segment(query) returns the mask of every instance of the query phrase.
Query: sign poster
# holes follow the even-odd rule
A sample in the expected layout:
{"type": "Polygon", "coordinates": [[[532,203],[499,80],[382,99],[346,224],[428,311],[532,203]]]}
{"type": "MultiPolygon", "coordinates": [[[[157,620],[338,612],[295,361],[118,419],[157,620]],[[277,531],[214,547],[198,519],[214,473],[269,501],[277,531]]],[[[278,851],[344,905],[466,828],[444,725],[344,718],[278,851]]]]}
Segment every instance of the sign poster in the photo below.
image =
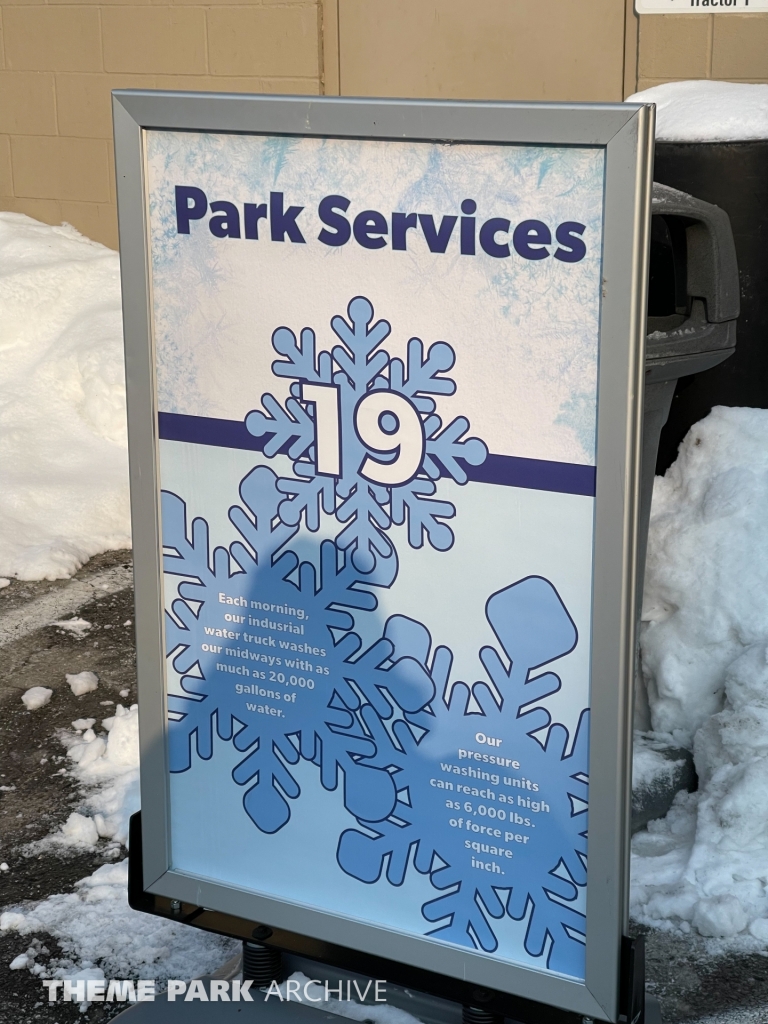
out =
{"type": "Polygon", "coordinates": [[[768,0],[635,0],[635,9],[637,14],[697,14],[746,13],[768,11],[768,0]]]}
{"type": "Polygon", "coordinates": [[[164,550],[172,869],[570,979],[584,979],[593,528],[604,169],[603,147],[453,144],[149,130],[145,135],[164,550]]]}

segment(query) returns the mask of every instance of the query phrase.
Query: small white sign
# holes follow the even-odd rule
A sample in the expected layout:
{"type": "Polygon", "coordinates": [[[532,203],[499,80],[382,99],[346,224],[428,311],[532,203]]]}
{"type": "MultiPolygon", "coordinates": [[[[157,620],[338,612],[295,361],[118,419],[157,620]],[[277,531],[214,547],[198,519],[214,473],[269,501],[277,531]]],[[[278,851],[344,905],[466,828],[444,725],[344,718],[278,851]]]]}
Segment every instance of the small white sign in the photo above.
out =
{"type": "Polygon", "coordinates": [[[638,14],[694,14],[747,13],[768,11],[768,0],[635,0],[635,9],[638,14]]]}

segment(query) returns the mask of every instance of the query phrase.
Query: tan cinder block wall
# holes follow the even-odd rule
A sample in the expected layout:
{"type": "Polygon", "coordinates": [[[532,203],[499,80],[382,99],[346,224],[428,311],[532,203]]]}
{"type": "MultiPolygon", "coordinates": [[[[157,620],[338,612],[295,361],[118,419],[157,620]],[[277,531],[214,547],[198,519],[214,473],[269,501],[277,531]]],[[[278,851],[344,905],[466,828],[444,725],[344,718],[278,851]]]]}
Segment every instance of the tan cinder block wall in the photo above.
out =
{"type": "Polygon", "coordinates": [[[392,96],[516,99],[621,100],[628,74],[634,87],[636,44],[626,34],[632,0],[409,0],[174,0],[75,0],[0,0],[0,209],[17,210],[54,224],[66,219],[89,236],[116,247],[117,241],[109,92],[112,88],[137,87],[392,96]]]}
{"type": "Polygon", "coordinates": [[[318,93],[321,89],[321,11],[319,0],[270,0],[242,3],[153,2],[149,1],[69,3],[58,0],[19,0],[0,4],[0,209],[22,212],[48,223],[69,222],[88,236],[116,248],[117,241],[110,91],[115,88],[149,88],[249,92],[318,93]]]}
{"type": "Polygon", "coordinates": [[[639,20],[637,63],[638,78],[637,89],[643,89],[670,81],[690,79],[708,79],[741,82],[768,83],[768,13],[741,15],[665,15],[643,16],[639,20]]]}
{"type": "Polygon", "coordinates": [[[705,78],[768,82],[768,15],[634,16],[632,0],[240,0],[131,0],[0,0],[0,209],[20,211],[52,224],[67,220],[90,237],[117,246],[110,89],[137,87],[251,92],[543,100],[618,101],[637,89],[676,79],[705,78]]]}
{"type": "MultiPolygon", "coordinates": [[[[535,100],[619,100],[623,99],[626,7],[624,0],[405,0],[338,0],[338,77],[341,94],[362,95],[535,100]]],[[[326,48],[326,69],[330,74],[331,54],[326,48]]]]}

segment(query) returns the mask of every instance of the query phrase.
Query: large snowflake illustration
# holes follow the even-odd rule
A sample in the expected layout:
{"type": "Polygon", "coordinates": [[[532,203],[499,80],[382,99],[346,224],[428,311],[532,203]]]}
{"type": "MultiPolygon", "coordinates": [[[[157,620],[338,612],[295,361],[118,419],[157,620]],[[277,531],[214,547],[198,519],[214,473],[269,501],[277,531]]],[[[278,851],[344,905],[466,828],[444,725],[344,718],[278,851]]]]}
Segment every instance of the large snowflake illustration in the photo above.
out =
{"type": "Polygon", "coordinates": [[[175,494],[163,492],[163,534],[166,573],[182,578],[166,618],[166,647],[185,694],[169,696],[170,771],[188,770],[193,757],[212,758],[215,733],[245,755],[232,772],[235,783],[246,787],[243,800],[245,810],[262,832],[276,833],[290,818],[289,802],[301,794],[290,768],[302,757],[318,765],[323,786],[333,791],[343,778],[344,804],[352,814],[374,820],[386,818],[395,806],[396,792],[390,773],[372,763],[375,747],[356,714],[362,703],[386,718],[394,706],[415,713],[433,698],[433,683],[426,669],[408,654],[398,657],[389,638],[381,637],[365,651],[354,628],[354,613],[365,614],[377,608],[376,587],[390,587],[398,568],[394,551],[379,559],[369,574],[362,574],[330,540],[321,545],[319,570],[285,547],[299,529],[277,521],[277,507],[282,498],[273,470],[261,465],[248,474],[240,484],[241,505],[232,506],[228,516],[243,540],[211,551],[207,521],[198,517],[189,526],[185,502],[175,494]]]}
{"type": "Polygon", "coordinates": [[[389,618],[373,643],[362,644],[358,619],[377,610],[377,588],[390,588],[397,574],[396,553],[381,554],[367,574],[330,540],[319,545],[317,563],[302,561],[288,546],[300,528],[280,521],[276,511],[284,496],[274,471],[259,465],[240,481],[240,503],[229,508],[229,518],[242,540],[212,548],[205,519],[189,520],[183,499],[163,491],[165,572],[177,580],[166,622],[167,652],[181,679],[182,694],[169,695],[170,771],[187,772],[194,758],[212,759],[216,735],[244,755],[231,772],[234,783],[243,787],[243,808],[263,833],[276,833],[287,823],[300,790],[292,769],[301,758],[316,765],[323,788],[339,792],[354,824],[340,835],[336,859],[342,871],[364,883],[402,885],[410,867],[427,876],[437,895],[420,908],[432,936],[488,952],[498,949],[500,923],[505,917],[524,922],[526,951],[560,974],[584,976],[583,888],[586,884],[588,713],[583,711],[574,739],[540,704],[562,687],[558,675],[544,669],[575,648],[578,638],[575,625],[553,585],[539,576],[527,577],[490,596],[485,614],[501,650],[486,645],[478,654],[488,678],[472,683],[451,679],[453,655],[448,646],[435,647],[426,626],[399,614],[389,618]]]}
{"type": "Polygon", "coordinates": [[[535,672],[574,649],[578,633],[554,587],[541,577],[529,577],[491,596],[485,613],[507,659],[488,646],[479,655],[496,692],[485,682],[448,684],[453,654],[444,646],[431,651],[432,639],[425,626],[399,615],[389,620],[385,635],[392,644],[394,660],[407,656],[424,668],[434,682],[436,698],[429,707],[396,720],[389,728],[371,706],[360,711],[377,752],[362,761],[391,773],[398,792],[397,804],[387,819],[365,821],[341,834],[338,863],[350,875],[372,885],[385,876],[390,885],[402,885],[410,865],[427,876],[440,895],[422,906],[423,918],[437,926],[427,934],[489,952],[498,948],[493,919],[527,919],[525,949],[531,956],[542,957],[550,969],[570,976],[584,976],[585,919],[579,897],[586,883],[588,750],[588,712],[584,711],[570,749],[568,730],[552,721],[539,702],[561,689],[560,678],[552,672],[535,672]]]}
{"type": "Polygon", "coordinates": [[[489,452],[482,440],[466,436],[469,420],[459,416],[445,426],[436,411],[435,396],[453,395],[456,382],[443,375],[455,365],[455,351],[444,340],[433,343],[425,354],[421,339],[409,339],[406,362],[390,356],[381,346],[392,330],[385,319],[373,323],[374,309],[369,299],[358,295],[348,305],[349,322],[341,316],[332,317],[331,328],[340,342],[330,351],[317,351],[315,331],[305,327],[298,338],[287,326],[279,327],[272,336],[273,347],[281,357],[272,366],[275,375],[293,380],[284,406],[270,393],[262,397],[263,410],[249,412],[245,422],[250,434],[266,438],[264,452],[270,458],[285,452],[293,461],[294,476],[280,479],[278,486],[284,497],[277,510],[282,523],[293,527],[303,520],[310,531],[319,529],[321,509],[344,525],[336,540],[338,547],[349,552],[357,570],[370,573],[378,560],[390,558],[394,548],[386,533],[392,524],[406,524],[409,545],[419,549],[426,538],[433,548],[445,551],[453,545],[453,532],[446,521],[456,515],[453,503],[435,498],[437,478],[445,475],[460,485],[467,482],[466,465],[480,466],[489,452]]]}

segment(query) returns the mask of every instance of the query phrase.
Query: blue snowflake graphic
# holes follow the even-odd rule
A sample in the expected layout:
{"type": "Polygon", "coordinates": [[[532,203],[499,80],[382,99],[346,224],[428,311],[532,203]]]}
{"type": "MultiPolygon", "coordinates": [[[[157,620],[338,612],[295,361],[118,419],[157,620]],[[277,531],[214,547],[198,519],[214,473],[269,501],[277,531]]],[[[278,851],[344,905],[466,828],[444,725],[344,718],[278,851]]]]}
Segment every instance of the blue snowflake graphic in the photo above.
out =
{"type": "Polygon", "coordinates": [[[348,305],[349,321],[334,315],[330,326],[340,342],[330,351],[317,352],[315,331],[304,327],[299,338],[286,326],[279,327],[272,336],[272,346],[281,357],[272,364],[273,374],[293,380],[284,406],[270,393],[262,397],[263,410],[250,411],[244,422],[251,435],[266,438],[264,452],[270,458],[285,452],[293,461],[294,477],[280,479],[278,486],[284,496],[277,513],[285,525],[296,526],[303,520],[310,532],[319,529],[321,509],[344,525],[336,540],[338,547],[350,552],[355,568],[364,573],[371,572],[378,560],[390,558],[394,548],[386,534],[391,525],[407,524],[408,543],[419,549],[426,539],[436,550],[447,550],[453,545],[453,533],[446,521],[456,515],[453,503],[435,498],[437,481],[442,474],[463,485],[467,480],[466,465],[481,466],[489,451],[480,439],[465,436],[470,427],[467,419],[459,416],[444,426],[433,397],[455,394],[456,382],[443,375],[455,365],[455,351],[444,340],[433,343],[425,354],[421,339],[409,339],[406,364],[380,347],[392,330],[385,319],[373,323],[374,309],[369,299],[358,295],[348,305]],[[329,470],[318,464],[319,419],[317,401],[321,393],[333,406],[331,446],[334,451],[329,470]],[[365,428],[364,406],[371,420],[365,428]]]}
{"type": "Polygon", "coordinates": [[[583,977],[584,919],[580,896],[586,883],[588,712],[583,712],[573,741],[540,704],[562,687],[558,675],[543,669],[572,650],[578,641],[576,628],[553,585],[539,576],[526,577],[489,597],[485,614],[502,650],[487,645],[478,653],[488,679],[469,683],[451,679],[453,656],[448,646],[435,647],[426,626],[400,614],[389,617],[379,638],[364,649],[355,622],[377,609],[376,589],[391,587],[398,572],[395,552],[381,554],[368,574],[330,540],[320,544],[318,566],[300,559],[288,546],[300,527],[281,522],[277,513],[284,496],[275,472],[259,465],[240,481],[240,504],[231,506],[228,517],[242,539],[212,549],[205,519],[189,520],[183,499],[163,491],[165,573],[179,578],[166,622],[167,653],[180,677],[183,694],[169,696],[170,771],[187,772],[194,758],[211,759],[216,735],[244,754],[231,773],[234,783],[243,788],[243,808],[262,833],[276,833],[288,822],[301,790],[291,769],[302,759],[316,765],[324,789],[341,792],[344,806],[356,823],[340,835],[336,859],[341,870],[364,883],[402,885],[410,867],[427,876],[437,895],[421,907],[429,935],[488,952],[498,949],[497,924],[504,916],[526,922],[525,950],[559,973],[583,977]]]}
{"type": "Polygon", "coordinates": [[[584,976],[585,920],[577,899],[586,881],[588,734],[588,711],[583,712],[571,749],[568,732],[536,704],[561,688],[559,676],[535,671],[570,652],[577,643],[577,630],[554,587],[547,581],[534,575],[491,596],[485,613],[507,659],[488,646],[479,655],[496,692],[485,681],[448,684],[453,655],[447,647],[437,647],[431,655],[432,639],[426,627],[401,615],[389,619],[385,633],[396,659],[408,656],[431,676],[437,696],[430,706],[387,725],[371,706],[360,711],[377,752],[361,761],[391,773],[397,790],[397,804],[387,819],[364,820],[341,835],[337,857],[344,872],[372,885],[384,876],[392,886],[402,885],[410,865],[427,876],[440,895],[422,906],[423,917],[437,926],[427,934],[492,953],[498,946],[493,919],[528,919],[524,948],[531,956],[544,958],[549,969],[572,976],[584,976]]]}
{"type": "Polygon", "coordinates": [[[166,490],[162,496],[165,573],[182,577],[166,620],[166,650],[181,678],[184,695],[169,695],[169,739],[171,772],[189,770],[193,756],[211,759],[215,732],[246,755],[233,770],[233,781],[245,788],[243,806],[259,830],[276,833],[290,819],[289,801],[300,797],[299,787],[290,769],[301,757],[318,765],[323,787],[334,791],[342,777],[344,805],[352,814],[371,820],[385,819],[395,806],[396,792],[390,773],[374,764],[375,744],[363,729],[357,713],[363,703],[384,718],[392,714],[392,705],[416,713],[434,697],[433,683],[425,668],[408,654],[394,660],[393,642],[384,636],[365,650],[354,628],[354,613],[369,613],[378,607],[374,588],[389,587],[397,574],[397,556],[392,552],[379,559],[368,574],[362,574],[330,540],[321,544],[319,572],[285,547],[299,528],[277,521],[277,508],[282,496],[273,470],[261,465],[248,474],[240,484],[241,505],[232,506],[228,516],[243,540],[210,551],[208,523],[199,517],[188,526],[185,502],[166,490]]]}

